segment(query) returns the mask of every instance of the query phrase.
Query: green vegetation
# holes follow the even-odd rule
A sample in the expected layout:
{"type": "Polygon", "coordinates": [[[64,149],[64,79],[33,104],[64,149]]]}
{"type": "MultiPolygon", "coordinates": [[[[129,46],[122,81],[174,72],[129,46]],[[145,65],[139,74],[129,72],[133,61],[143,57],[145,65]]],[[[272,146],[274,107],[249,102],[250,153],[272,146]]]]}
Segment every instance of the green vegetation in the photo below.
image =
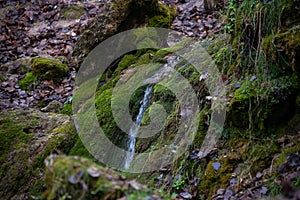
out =
{"type": "Polygon", "coordinates": [[[150,27],[157,27],[166,28],[170,27],[172,21],[170,19],[171,16],[169,16],[165,17],[161,15],[157,15],[157,16],[152,17],[149,21],[147,25],[150,27]]]}
{"type": "Polygon", "coordinates": [[[32,71],[44,80],[52,80],[57,82],[61,80],[63,77],[67,75],[68,71],[68,67],[64,64],[61,62],[57,60],[48,59],[44,58],[33,58],[31,62],[31,65],[32,71]]]}
{"type": "Polygon", "coordinates": [[[29,72],[27,73],[26,73],[25,77],[18,82],[19,85],[21,89],[29,91],[27,90],[30,90],[30,85],[36,81],[37,77],[34,73],[30,72],[29,72]]]}
{"type": "Polygon", "coordinates": [[[164,199],[170,199],[168,196],[156,191],[152,189],[149,189],[133,180],[126,180],[119,174],[107,168],[102,167],[87,159],[81,158],[60,156],[58,157],[50,157],[46,159],[47,170],[46,171],[46,177],[47,189],[43,194],[44,198],[51,199],[72,199],[80,197],[84,199],[91,199],[95,198],[106,199],[117,199],[126,196],[126,199],[144,199],[151,198],[152,195],[159,196],[164,199]]]}

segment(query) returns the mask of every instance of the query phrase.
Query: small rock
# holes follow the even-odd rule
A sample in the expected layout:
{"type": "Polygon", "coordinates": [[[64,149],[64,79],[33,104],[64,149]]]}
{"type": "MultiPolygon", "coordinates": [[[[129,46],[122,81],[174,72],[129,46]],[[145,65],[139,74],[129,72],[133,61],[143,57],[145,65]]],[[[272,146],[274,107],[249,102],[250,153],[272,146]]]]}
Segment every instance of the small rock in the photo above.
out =
{"type": "Polygon", "coordinates": [[[182,192],[181,194],[180,192],[180,196],[185,199],[192,199],[192,195],[190,193],[186,192],[182,192]]]}
{"type": "Polygon", "coordinates": [[[212,162],[212,167],[217,171],[220,169],[221,165],[219,162],[214,162],[213,164],[212,162]]]}
{"type": "Polygon", "coordinates": [[[225,200],[229,200],[233,195],[233,192],[229,189],[227,189],[225,193],[224,198],[225,200]]]}
{"type": "Polygon", "coordinates": [[[60,111],[63,107],[63,104],[60,102],[56,100],[53,100],[53,101],[49,103],[46,107],[42,108],[41,111],[46,112],[56,112],[60,111]]]}
{"type": "Polygon", "coordinates": [[[2,87],[9,87],[9,83],[7,82],[2,82],[2,87]]]}
{"type": "Polygon", "coordinates": [[[258,76],[254,75],[250,78],[250,81],[253,81],[257,79],[257,77],[258,76]]]}
{"type": "Polygon", "coordinates": [[[139,183],[133,180],[129,182],[129,184],[133,189],[137,190],[141,190],[143,186],[139,183]]]}
{"type": "Polygon", "coordinates": [[[256,178],[259,179],[263,176],[263,174],[259,172],[256,174],[256,178]]]}
{"type": "Polygon", "coordinates": [[[268,189],[266,188],[268,187],[263,186],[261,190],[260,189],[260,193],[264,195],[267,194],[268,189]]]}
{"type": "Polygon", "coordinates": [[[219,189],[218,188],[217,193],[219,195],[223,195],[225,193],[225,189],[221,189],[223,188],[219,189]]]}
{"type": "Polygon", "coordinates": [[[237,89],[241,87],[241,84],[239,83],[235,84],[234,83],[234,88],[237,89]]]}
{"type": "Polygon", "coordinates": [[[230,184],[233,185],[237,182],[235,178],[233,178],[230,180],[230,184]]]}
{"type": "Polygon", "coordinates": [[[92,166],[88,168],[87,171],[87,172],[90,176],[95,178],[100,176],[101,174],[100,170],[94,166],[92,166]]]}

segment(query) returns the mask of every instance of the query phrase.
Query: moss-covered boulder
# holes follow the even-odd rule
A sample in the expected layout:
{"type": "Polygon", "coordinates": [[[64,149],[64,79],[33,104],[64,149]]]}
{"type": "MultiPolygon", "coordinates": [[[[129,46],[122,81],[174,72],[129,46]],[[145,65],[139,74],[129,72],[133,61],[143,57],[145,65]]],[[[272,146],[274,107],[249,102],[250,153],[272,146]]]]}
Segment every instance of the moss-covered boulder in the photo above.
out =
{"type": "Polygon", "coordinates": [[[52,59],[40,58],[33,58],[31,61],[31,67],[32,71],[44,80],[48,80],[59,81],[64,77],[66,76],[68,72],[68,68],[67,65],[66,65],[61,62],[57,60],[52,59]]]}
{"type": "Polygon", "coordinates": [[[47,189],[44,193],[44,197],[48,199],[95,199],[99,200],[129,199],[170,199],[169,197],[145,186],[140,184],[134,180],[125,179],[124,177],[110,169],[101,166],[87,159],[78,157],[56,156],[49,156],[45,162],[47,167],[45,181],[46,181],[47,189]]]}
{"type": "Polygon", "coordinates": [[[171,8],[165,5],[158,0],[143,0],[139,1],[129,0],[111,0],[105,4],[105,8],[103,13],[98,14],[95,18],[87,27],[83,34],[79,38],[75,46],[73,54],[75,57],[75,63],[80,64],[84,61],[83,60],[87,55],[96,45],[100,43],[106,39],[120,32],[139,27],[149,24],[149,26],[161,27],[165,27],[165,28],[170,26],[176,14],[176,8],[171,8]]]}
{"type": "Polygon", "coordinates": [[[70,116],[56,114],[44,113],[34,110],[29,110],[25,111],[9,111],[1,112],[0,117],[0,186],[1,189],[0,194],[0,199],[26,199],[31,195],[39,194],[43,187],[42,181],[44,172],[44,159],[52,153],[57,152],[62,152],[67,153],[75,143],[76,139],[76,132],[74,127],[70,120],[70,116]]]}

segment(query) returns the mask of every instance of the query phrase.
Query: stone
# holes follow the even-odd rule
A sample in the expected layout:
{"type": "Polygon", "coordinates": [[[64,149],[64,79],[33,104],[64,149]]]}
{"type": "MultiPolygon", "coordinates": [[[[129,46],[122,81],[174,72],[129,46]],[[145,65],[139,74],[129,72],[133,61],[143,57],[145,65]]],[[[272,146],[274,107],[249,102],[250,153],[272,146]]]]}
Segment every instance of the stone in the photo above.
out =
{"type": "Polygon", "coordinates": [[[60,102],[56,100],[51,101],[46,107],[45,107],[41,109],[41,111],[46,112],[56,112],[60,111],[63,107],[63,104],[60,102]]]}
{"type": "Polygon", "coordinates": [[[37,110],[31,110],[2,111],[0,117],[0,140],[1,144],[0,153],[0,186],[1,190],[0,195],[0,199],[28,199],[33,193],[41,191],[43,186],[44,168],[44,159],[54,151],[67,153],[74,144],[76,140],[77,136],[75,128],[69,117],[70,116],[50,113],[43,113],[37,110]]]}

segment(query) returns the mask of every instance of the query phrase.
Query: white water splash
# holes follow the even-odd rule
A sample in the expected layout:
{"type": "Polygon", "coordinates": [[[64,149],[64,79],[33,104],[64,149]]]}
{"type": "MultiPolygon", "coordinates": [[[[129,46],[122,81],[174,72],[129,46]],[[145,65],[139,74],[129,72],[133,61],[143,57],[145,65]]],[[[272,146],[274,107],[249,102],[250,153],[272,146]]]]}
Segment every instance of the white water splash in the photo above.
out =
{"type": "Polygon", "coordinates": [[[135,149],[136,137],[138,133],[139,126],[142,120],[143,116],[144,113],[149,106],[150,102],[149,103],[150,98],[149,98],[152,91],[152,86],[148,86],[145,91],[145,93],[142,101],[141,102],[141,106],[139,110],[139,112],[136,118],[136,120],[133,126],[131,127],[129,135],[129,141],[127,146],[127,150],[128,152],[125,160],[125,164],[124,168],[127,169],[128,169],[132,161],[133,161],[135,149]]]}

